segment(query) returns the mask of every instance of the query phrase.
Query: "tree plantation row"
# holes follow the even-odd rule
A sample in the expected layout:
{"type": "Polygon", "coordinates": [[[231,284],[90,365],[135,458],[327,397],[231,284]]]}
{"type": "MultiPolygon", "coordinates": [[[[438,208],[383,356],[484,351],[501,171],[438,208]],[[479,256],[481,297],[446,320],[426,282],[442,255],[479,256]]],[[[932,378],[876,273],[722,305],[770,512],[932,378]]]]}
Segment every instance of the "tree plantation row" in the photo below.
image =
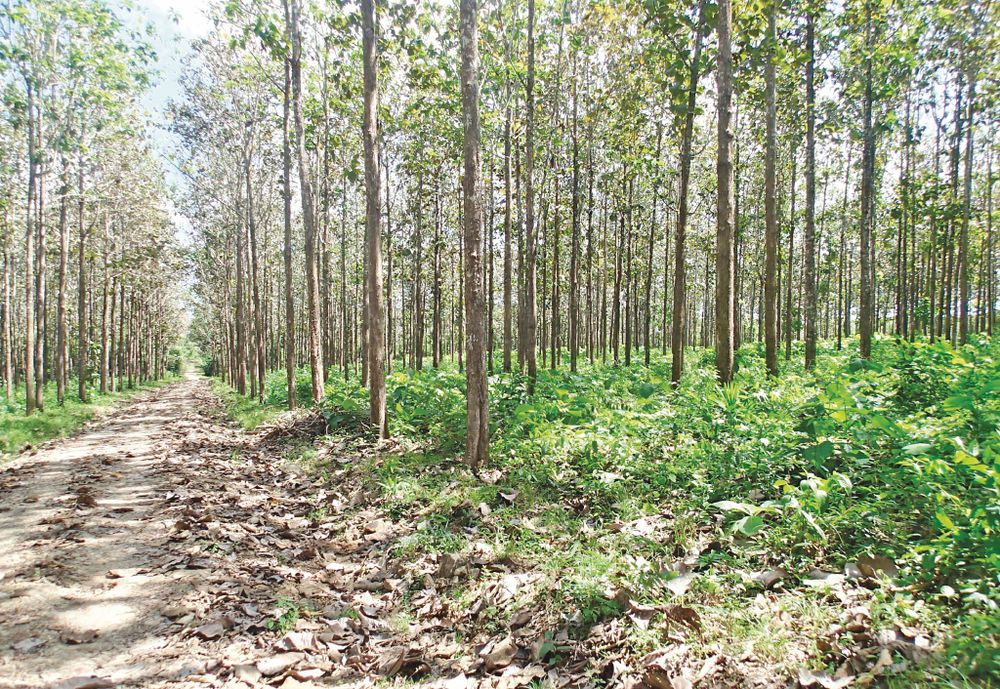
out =
{"type": "Polygon", "coordinates": [[[149,82],[151,53],[145,37],[130,30],[106,3],[85,0],[6,3],[0,12],[0,86],[3,90],[3,116],[0,120],[0,235],[2,246],[2,307],[0,322],[2,373],[8,406],[18,397],[27,414],[45,406],[47,389],[60,404],[69,393],[86,402],[91,384],[106,392],[164,376],[168,348],[179,333],[175,287],[180,266],[167,211],[163,172],[152,151],[137,100],[149,82]]]}
{"type": "Polygon", "coordinates": [[[329,375],[357,376],[377,390],[384,368],[439,366],[445,357],[488,372],[519,369],[533,380],[538,366],[576,368],[582,360],[632,363],[656,350],[672,351],[674,382],[682,375],[685,347],[715,347],[719,379],[729,381],[740,343],[764,340],[771,374],[802,339],[807,368],[815,362],[816,340],[860,337],[860,354],[867,358],[875,332],[964,342],[970,332],[993,332],[996,280],[993,211],[997,9],[980,2],[698,3],[560,0],[549,2],[385,3],[377,7],[234,0],[214,7],[214,28],[189,64],[186,99],[173,112],[192,189],[188,211],[197,218],[198,330],[224,376],[242,392],[263,395],[265,371],[287,365],[288,405],[295,406],[294,368],[305,361],[312,369],[312,399],[319,401],[329,375]]]}
{"type": "MultiPolygon", "coordinates": [[[[310,397],[318,403],[331,376],[357,377],[372,390],[372,419],[385,434],[384,377],[393,368],[439,367],[446,359],[468,368],[472,435],[487,433],[486,375],[517,368],[533,386],[539,367],[576,369],[581,363],[650,361],[652,353],[670,353],[675,384],[683,373],[686,347],[714,348],[719,380],[731,380],[741,344],[762,341],[772,376],[802,341],[806,367],[814,365],[818,338],[843,343],[856,336],[864,358],[876,333],[964,342],[971,332],[993,333],[996,296],[993,195],[996,115],[996,8],[983,2],[679,3],[664,0],[321,3],[227,0],[206,8],[211,30],[195,44],[168,119],[178,145],[171,156],[184,180],[177,204],[193,222],[194,332],[220,374],[242,393],[262,398],[268,370],[286,369],[288,407],[296,406],[295,370],[304,364],[311,372],[310,397]]],[[[3,157],[4,380],[24,387],[26,410],[42,405],[44,381],[55,379],[60,400],[72,375],[83,397],[92,379],[107,387],[160,374],[175,330],[179,256],[165,213],[163,172],[153,158],[135,100],[150,80],[150,45],[101,1],[25,2],[5,6],[3,157]]],[[[485,444],[469,460],[483,461],[485,444]]]]}

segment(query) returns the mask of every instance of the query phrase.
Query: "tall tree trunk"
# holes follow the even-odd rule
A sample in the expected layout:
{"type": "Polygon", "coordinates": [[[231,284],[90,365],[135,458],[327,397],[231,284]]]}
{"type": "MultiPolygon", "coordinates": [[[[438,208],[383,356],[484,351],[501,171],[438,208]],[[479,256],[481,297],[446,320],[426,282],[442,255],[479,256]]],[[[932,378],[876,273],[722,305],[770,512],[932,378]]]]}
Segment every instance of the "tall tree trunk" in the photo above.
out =
{"type": "Polygon", "coordinates": [[[524,292],[525,312],[524,346],[529,384],[529,392],[533,394],[537,376],[536,345],[537,314],[536,293],[536,251],[534,193],[534,132],[535,108],[534,93],[535,71],[535,39],[534,34],[535,12],[535,0],[528,0],[528,24],[527,28],[528,56],[526,94],[526,113],[525,212],[526,232],[525,283],[524,292]]]}
{"type": "MultiPolygon", "coordinates": [[[[657,222],[657,205],[659,194],[659,174],[657,170],[653,185],[652,211],[647,240],[647,248],[646,271],[644,293],[643,343],[644,353],[644,362],[646,366],[650,366],[651,356],[651,327],[652,315],[651,306],[653,274],[653,260],[657,222]]],[[[662,128],[658,125],[655,163],[658,168],[661,158],[662,136],[662,128]]]]}
{"type": "Polygon", "coordinates": [[[511,162],[511,147],[512,109],[509,102],[511,97],[509,82],[507,88],[507,95],[508,103],[505,114],[504,137],[504,190],[505,196],[504,219],[504,279],[503,312],[504,343],[503,348],[503,372],[510,373],[512,366],[513,308],[512,263],[512,223],[511,162]]]}
{"type": "Polygon", "coordinates": [[[864,77],[863,114],[863,142],[861,190],[860,247],[861,256],[860,265],[860,312],[859,316],[860,354],[861,358],[870,358],[874,323],[874,281],[873,248],[875,155],[876,133],[873,123],[873,101],[874,97],[873,68],[871,54],[874,39],[872,29],[871,0],[867,0],[866,5],[864,77]]]}
{"type": "Polygon", "coordinates": [[[83,402],[87,402],[87,384],[88,380],[87,363],[87,357],[89,346],[89,329],[87,309],[86,248],[86,233],[84,217],[85,206],[84,193],[84,173],[83,158],[81,153],[78,168],[78,257],[78,342],[77,361],[78,393],[79,399],[83,402]]]}
{"type": "Polygon", "coordinates": [[[717,71],[718,117],[717,129],[718,145],[717,171],[718,183],[716,249],[716,367],[721,383],[730,383],[734,370],[735,265],[734,244],[734,182],[732,158],[732,101],[731,4],[730,0],[720,0],[718,10],[718,67],[717,71]]]}
{"type": "Polygon", "coordinates": [[[806,197],[804,247],[804,315],[805,367],[808,371],[815,366],[817,331],[815,218],[816,193],[815,172],[815,24],[814,9],[809,8],[806,21],[806,152],[805,169],[806,197]]]}
{"type": "Polygon", "coordinates": [[[969,302],[970,298],[968,258],[969,230],[971,211],[974,136],[973,127],[975,110],[976,76],[974,72],[969,78],[965,139],[963,214],[959,237],[958,261],[959,273],[959,342],[964,345],[967,341],[969,326],[969,302]]]}
{"type": "Polygon", "coordinates": [[[70,247],[69,212],[69,195],[70,191],[69,164],[64,154],[61,160],[62,169],[61,194],[59,210],[59,228],[60,246],[58,276],[57,315],[57,346],[56,363],[57,397],[59,404],[63,404],[65,399],[69,367],[68,350],[69,352],[67,313],[68,265],[70,247]]]}
{"type": "Polygon", "coordinates": [[[101,339],[100,350],[100,392],[105,395],[108,391],[110,358],[109,328],[110,323],[109,282],[109,263],[108,259],[110,251],[109,242],[109,217],[104,218],[102,255],[103,253],[102,287],[101,339]]]}
{"type": "Polygon", "coordinates": [[[27,132],[28,176],[27,202],[25,216],[25,315],[24,328],[25,336],[24,351],[26,414],[31,415],[37,406],[35,390],[34,338],[35,334],[35,300],[34,285],[35,255],[33,211],[35,200],[36,174],[36,151],[34,125],[35,95],[30,81],[27,85],[27,132]]]}
{"type": "Polygon", "coordinates": [[[376,48],[374,0],[361,0],[364,77],[364,105],[363,130],[365,165],[366,203],[366,237],[367,273],[366,277],[367,295],[368,350],[367,354],[370,397],[370,420],[381,438],[388,437],[386,410],[383,293],[383,278],[380,205],[381,200],[378,141],[378,57],[376,48]]]}
{"type": "Polygon", "coordinates": [[[312,401],[318,405],[325,397],[318,304],[320,297],[319,288],[313,191],[305,145],[304,120],[302,110],[302,71],[301,66],[302,44],[300,31],[299,0],[284,0],[291,5],[286,13],[288,24],[287,30],[291,41],[291,53],[290,57],[293,116],[297,153],[302,210],[305,240],[307,315],[308,345],[311,373],[312,401]]]}
{"type": "Polygon", "coordinates": [[[685,337],[686,273],[685,241],[688,210],[688,193],[692,155],[693,133],[702,46],[702,30],[705,14],[705,0],[699,0],[699,17],[694,31],[692,56],[689,66],[687,97],[681,141],[679,166],[676,228],[675,235],[673,298],[671,333],[671,383],[676,387],[679,383],[683,369],[685,337]]]}
{"type": "Polygon", "coordinates": [[[765,271],[764,304],[765,357],[768,374],[776,377],[779,372],[777,359],[778,333],[776,280],[778,257],[778,230],[776,192],[776,83],[775,66],[777,47],[776,17],[778,0],[771,0],[768,12],[768,51],[765,69],[766,111],[765,172],[765,271]]]}
{"type": "Polygon", "coordinates": [[[259,285],[260,277],[257,245],[257,233],[252,182],[252,171],[250,151],[248,150],[244,163],[246,180],[247,224],[249,235],[248,242],[249,246],[251,277],[251,290],[253,309],[255,360],[256,364],[255,371],[258,400],[263,403],[265,391],[266,361],[264,341],[264,323],[259,285]]]}
{"type": "Polygon", "coordinates": [[[461,78],[464,136],[464,254],[467,405],[467,423],[466,462],[474,469],[488,460],[489,430],[488,387],[485,366],[484,341],[485,337],[484,316],[484,296],[482,286],[482,213],[480,201],[481,174],[480,170],[479,61],[476,0],[461,0],[460,11],[461,46],[461,78]]]}
{"type": "Polygon", "coordinates": [[[282,106],[282,143],[283,225],[284,298],[285,308],[285,360],[287,405],[290,410],[296,408],[294,295],[293,291],[291,202],[291,150],[289,130],[290,120],[291,67],[289,59],[284,59],[284,82],[282,106]]]}
{"type": "Polygon", "coordinates": [[[579,144],[578,137],[578,61],[577,52],[574,52],[573,60],[572,113],[572,177],[571,220],[572,224],[569,287],[568,345],[570,356],[570,370],[576,372],[579,346],[579,290],[580,236],[579,144]]]}

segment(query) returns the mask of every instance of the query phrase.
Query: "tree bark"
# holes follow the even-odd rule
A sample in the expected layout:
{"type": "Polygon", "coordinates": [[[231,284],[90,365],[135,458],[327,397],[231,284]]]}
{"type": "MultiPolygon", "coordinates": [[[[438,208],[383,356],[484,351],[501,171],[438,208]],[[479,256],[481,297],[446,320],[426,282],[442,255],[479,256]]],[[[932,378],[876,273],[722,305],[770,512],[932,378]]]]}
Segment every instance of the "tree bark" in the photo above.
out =
{"type": "Polygon", "coordinates": [[[489,433],[488,387],[485,366],[484,339],[485,341],[482,249],[482,213],[480,201],[481,174],[480,169],[479,60],[476,0],[461,0],[460,11],[461,51],[461,77],[464,136],[464,255],[467,406],[467,423],[466,462],[474,469],[488,460],[489,433]]]}
{"type": "Polygon", "coordinates": [[[526,225],[525,286],[524,288],[525,312],[524,347],[529,383],[529,392],[533,394],[537,376],[536,343],[537,316],[536,291],[536,251],[534,193],[534,126],[535,39],[534,34],[535,12],[535,0],[528,0],[528,24],[527,29],[528,57],[526,95],[525,221],[526,225]]]}
{"type": "Polygon", "coordinates": [[[290,58],[292,94],[292,106],[299,173],[300,191],[305,240],[307,313],[308,346],[310,363],[312,400],[317,405],[325,398],[318,307],[320,297],[319,288],[313,192],[305,146],[304,121],[302,110],[302,75],[301,64],[302,44],[300,31],[299,0],[284,0],[291,5],[286,15],[291,46],[290,58]]]}
{"type": "Polygon", "coordinates": [[[705,0],[699,0],[699,16],[693,36],[693,52],[689,68],[687,97],[679,160],[678,205],[675,236],[673,298],[671,329],[671,382],[674,387],[678,386],[683,370],[685,337],[686,275],[685,241],[688,210],[688,193],[692,155],[693,132],[702,45],[702,29],[705,13],[705,0]]]}
{"type": "Polygon", "coordinates": [[[295,351],[295,329],[292,258],[291,191],[291,151],[289,131],[291,78],[291,67],[289,59],[284,59],[284,82],[282,106],[282,159],[283,173],[282,177],[283,209],[283,240],[285,323],[285,360],[287,405],[290,410],[296,408],[295,351]]]}
{"type": "Polygon", "coordinates": [[[718,141],[717,173],[718,183],[716,247],[716,367],[720,381],[725,384],[732,380],[734,369],[734,316],[735,298],[734,289],[735,275],[734,250],[734,186],[732,156],[732,101],[731,4],[730,0],[720,0],[718,10],[718,64],[717,75],[718,109],[717,135],[718,141]]]}
{"type": "Polygon", "coordinates": [[[388,437],[386,410],[383,293],[383,277],[380,210],[381,198],[378,141],[378,57],[376,49],[374,0],[361,0],[364,77],[364,106],[363,127],[366,197],[366,236],[367,272],[366,277],[367,297],[368,349],[367,353],[370,400],[370,419],[380,438],[388,437]]]}
{"type": "Polygon", "coordinates": [[[777,356],[778,334],[776,277],[778,258],[778,232],[776,190],[776,81],[775,69],[777,34],[776,22],[777,0],[772,0],[768,12],[768,50],[765,68],[766,112],[765,171],[765,274],[764,297],[765,359],[768,375],[777,376],[779,372],[777,356]]]}
{"type": "Polygon", "coordinates": [[[807,53],[806,72],[806,154],[805,167],[806,197],[804,240],[804,314],[805,367],[808,371],[815,366],[817,329],[816,277],[815,214],[816,197],[815,170],[815,80],[814,76],[815,58],[815,23],[814,10],[809,8],[806,21],[806,49],[807,53]]]}

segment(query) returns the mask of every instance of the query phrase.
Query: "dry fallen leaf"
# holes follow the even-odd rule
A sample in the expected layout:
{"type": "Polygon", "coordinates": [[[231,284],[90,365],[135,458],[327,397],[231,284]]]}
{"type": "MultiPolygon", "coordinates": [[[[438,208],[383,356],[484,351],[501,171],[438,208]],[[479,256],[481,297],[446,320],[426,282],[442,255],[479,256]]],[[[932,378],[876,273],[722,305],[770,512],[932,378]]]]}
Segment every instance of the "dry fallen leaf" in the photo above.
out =
{"type": "Polygon", "coordinates": [[[518,652],[518,648],[512,637],[508,636],[498,641],[493,642],[484,647],[480,654],[484,661],[484,666],[487,671],[491,672],[509,666],[518,652]]]}
{"type": "Polygon", "coordinates": [[[281,653],[258,661],[256,665],[257,670],[265,677],[273,676],[283,672],[302,660],[303,655],[299,653],[281,653]]]}
{"type": "Polygon", "coordinates": [[[28,637],[11,645],[14,650],[23,653],[29,652],[45,644],[43,639],[36,637],[28,637]]]}
{"type": "Polygon", "coordinates": [[[806,688],[815,686],[822,687],[822,689],[842,689],[848,686],[854,681],[855,677],[850,675],[835,679],[830,677],[826,672],[814,672],[805,668],[798,669],[798,680],[801,687],[806,688]]]}
{"type": "Polygon", "coordinates": [[[51,686],[51,689],[108,689],[114,687],[116,684],[109,679],[95,676],[87,676],[89,677],[78,676],[69,678],[51,686]]]}

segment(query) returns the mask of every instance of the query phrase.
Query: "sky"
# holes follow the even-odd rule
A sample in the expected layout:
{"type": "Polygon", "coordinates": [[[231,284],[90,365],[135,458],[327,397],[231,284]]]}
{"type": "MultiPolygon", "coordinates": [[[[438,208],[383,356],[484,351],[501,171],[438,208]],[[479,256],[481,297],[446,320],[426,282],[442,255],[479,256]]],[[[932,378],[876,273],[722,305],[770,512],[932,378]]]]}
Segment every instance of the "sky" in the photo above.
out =
{"type": "MultiPolygon", "coordinates": [[[[157,76],[153,86],[142,98],[142,105],[149,115],[153,126],[151,137],[165,171],[168,183],[175,188],[183,188],[184,180],[170,159],[170,152],[176,144],[166,126],[165,112],[169,102],[182,97],[181,79],[184,57],[190,53],[192,40],[205,36],[210,27],[202,8],[207,4],[207,0],[132,0],[133,9],[124,8],[120,16],[138,30],[151,23],[155,31],[153,45],[157,58],[156,68],[157,76]]],[[[186,244],[191,235],[191,224],[171,205],[170,210],[179,239],[186,244]]]]}

